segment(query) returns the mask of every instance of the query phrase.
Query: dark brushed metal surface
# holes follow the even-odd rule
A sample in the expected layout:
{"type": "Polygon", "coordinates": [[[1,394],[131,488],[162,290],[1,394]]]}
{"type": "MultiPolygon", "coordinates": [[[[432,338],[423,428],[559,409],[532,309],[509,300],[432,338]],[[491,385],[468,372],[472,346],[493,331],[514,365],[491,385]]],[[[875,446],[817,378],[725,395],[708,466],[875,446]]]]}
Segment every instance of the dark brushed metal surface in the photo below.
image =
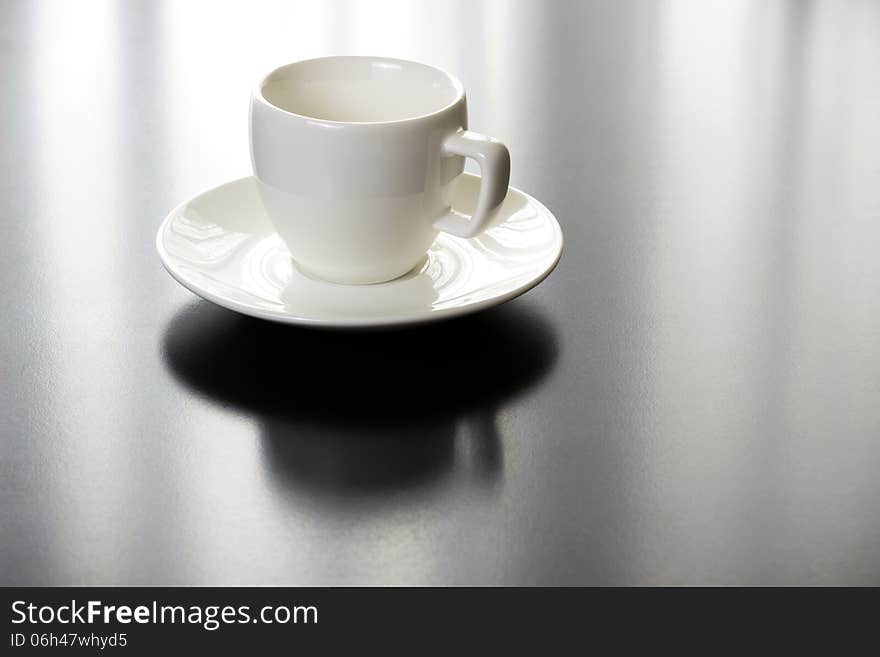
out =
{"type": "Polygon", "coordinates": [[[78,3],[8,0],[0,4],[0,232],[3,311],[0,315],[0,584],[880,584],[880,4],[873,2],[478,2],[78,3]],[[246,120],[249,89],[262,72],[284,61],[331,53],[377,53],[429,62],[456,72],[468,88],[472,128],[505,140],[513,156],[512,182],[550,206],[565,230],[566,250],[558,270],[538,288],[502,309],[427,329],[376,335],[324,334],[245,319],[196,299],[165,274],[153,249],[154,232],[167,211],[192,194],[249,172],[246,120]]]}

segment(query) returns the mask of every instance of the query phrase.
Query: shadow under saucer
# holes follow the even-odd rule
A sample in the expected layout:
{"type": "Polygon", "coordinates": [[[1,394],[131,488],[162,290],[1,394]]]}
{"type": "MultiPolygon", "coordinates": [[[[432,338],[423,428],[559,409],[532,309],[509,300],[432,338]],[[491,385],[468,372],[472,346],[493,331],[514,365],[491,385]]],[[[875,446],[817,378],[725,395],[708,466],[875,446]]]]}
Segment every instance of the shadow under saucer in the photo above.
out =
{"type": "Polygon", "coordinates": [[[479,485],[493,485],[503,470],[502,445],[495,418],[502,404],[542,379],[554,366],[558,347],[554,333],[543,319],[516,303],[458,319],[399,331],[372,333],[330,332],[292,327],[243,316],[201,300],[179,311],[167,327],[163,342],[163,360],[175,378],[190,389],[219,404],[235,408],[259,421],[268,475],[287,491],[311,494],[336,503],[384,497],[401,489],[436,485],[453,473],[468,471],[479,485]]]}

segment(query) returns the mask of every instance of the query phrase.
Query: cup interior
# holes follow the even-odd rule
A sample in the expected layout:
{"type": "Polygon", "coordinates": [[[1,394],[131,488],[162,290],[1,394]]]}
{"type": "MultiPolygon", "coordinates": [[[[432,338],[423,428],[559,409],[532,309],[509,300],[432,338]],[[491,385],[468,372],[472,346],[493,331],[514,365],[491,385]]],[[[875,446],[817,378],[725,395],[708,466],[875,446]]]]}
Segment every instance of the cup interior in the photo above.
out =
{"type": "Polygon", "coordinates": [[[274,106],[289,113],[326,121],[353,123],[380,123],[407,120],[436,113],[457,101],[464,93],[459,81],[442,70],[418,63],[385,58],[363,57],[328,57],[294,63],[275,70],[264,79],[259,90],[264,100],[274,106]]]}

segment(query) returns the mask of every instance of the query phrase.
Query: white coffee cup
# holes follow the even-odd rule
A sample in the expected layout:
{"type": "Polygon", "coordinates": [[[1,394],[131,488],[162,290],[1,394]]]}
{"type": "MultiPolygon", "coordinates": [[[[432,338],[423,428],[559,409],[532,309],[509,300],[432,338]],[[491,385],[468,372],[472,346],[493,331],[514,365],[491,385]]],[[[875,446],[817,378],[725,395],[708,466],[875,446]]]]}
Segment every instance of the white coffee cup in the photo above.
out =
{"type": "Polygon", "coordinates": [[[418,63],[379,57],[327,57],[288,64],[268,74],[253,92],[250,113],[250,138],[252,163],[263,203],[274,225],[301,270],[332,282],[366,284],[387,281],[407,273],[422,260],[439,230],[469,238],[483,231],[507,193],[510,166],[507,148],[498,141],[467,130],[466,98],[461,82],[444,71],[418,63]],[[481,187],[474,215],[469,217],[450,208],[451,185],[463,170],[465,156],[477,160],[481,170],[481,187]]]}

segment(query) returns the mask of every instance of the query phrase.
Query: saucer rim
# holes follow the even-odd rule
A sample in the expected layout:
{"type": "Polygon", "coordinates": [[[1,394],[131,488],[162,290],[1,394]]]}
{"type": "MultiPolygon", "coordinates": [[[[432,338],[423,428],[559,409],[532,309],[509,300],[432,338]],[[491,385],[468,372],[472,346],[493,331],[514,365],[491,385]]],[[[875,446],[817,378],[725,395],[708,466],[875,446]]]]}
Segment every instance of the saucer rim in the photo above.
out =
{"type": "MultiPolygon", "coordinates": [[[[363,318],[334,318],[308,317],[277,311],[262,310],[241,302],[217,295],[189,280],[176,269],[162,239],[167,225],[173,221],[185,207],[197,200],[222,188],[253,179],[252,175],[234,179],[213,187],[191,197],[175,206],[159,225],[155,240],[155,246],[163,267],[174,280],[200,298],[233,311],[249,316],[278,323],[321,329],[358,330],[402,328],[463,316],[505,303],[527,292],[544,281],[559,263],[564,249],[564,238],[561,226],[551,211],[542,203],[527,193],[513,186],[507,188],[524,196],[529,203],[533,203],[551,222],[558,240],[558,246],[555,256],[540,273],[514,289],[496,296],[456,306],[427,311],[415,314],[391,315],[363,318]]],[[[481,176],[467,172],[460,175],[476,178],[481,176]]],[[[328,281],[321,281],[327,285],[339,285],[328,281]]]]}

